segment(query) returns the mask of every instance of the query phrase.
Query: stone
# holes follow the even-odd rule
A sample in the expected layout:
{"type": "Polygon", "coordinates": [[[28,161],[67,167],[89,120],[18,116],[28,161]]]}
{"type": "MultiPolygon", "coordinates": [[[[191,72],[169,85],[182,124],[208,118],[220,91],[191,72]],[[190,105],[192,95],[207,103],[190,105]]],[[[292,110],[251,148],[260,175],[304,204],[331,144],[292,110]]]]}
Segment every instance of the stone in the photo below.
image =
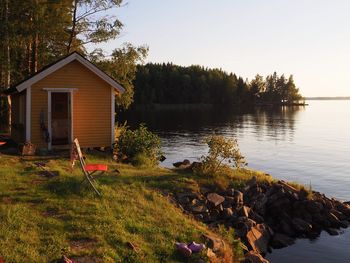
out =
{"type": "Polygon", "coordinates": [[[249,252],[245,254],[245,258],[243,262],[244,263],[269,263],[269,261],[265,259],[258,253],[254,251],[249,251],[249,252]]]}
{"type": "Polygon", "coordinates": [[[226,195],[232,197],[234,196],[235,189],[233,188],[231,188],[226,191],[226,195]]]}
{"type": "Polygon", "coordinates": [[[312,229],[312,225],[311,225],[307,222],[304,220],[300,218],[293,218],[292,221],[293,228],[298,232],[301,233],[307,233],[311,231],[312,229]]]}
{"type": "Polygon", "coordinates": [[[207,195],[207,199],[209,203],[213,206],[217,206],[224,202],[225,200],[226,199],[222,196],[215,193],[211,193],[207,195]]]}
{"type": "Polygon", "coordinates": [[[319,213],[323,210],[323,206],[322,203],[315,201],[310,201],[312,200],[308,201],[307,200],[306,207],[306,208],[309,212],[314,214],[315,213],[319,213]]]}
{"type": "Polygon", "coordinates": [[[225,196],[225,200],[222,204],[224,208],[228,208],[233,206],[235,202],[234,199],[234,197],[229,196],[225,196]]]}
{"type": "Polygon", "coordinates": [[[288,236],[281,233],[277,233],[273,236],[271,244],[273,248],[281,248],[286,247],[290,245],[294,244],[294,239],[288,236]]]}
{"type": "Polygon", "coordinates": [[[225,242],[221,239],[209,234],[205,234],[202,236],[209,249],[210,249],[215,253],[221,250],[222,252],[225,248],[225,242]]]}
{"type": "Polygon", "coordinates": [[[206,206],[202,205],[197,205],[199,206],[193,206],[191,209],[192,212],[195,213],[204,213],[208,212],[208,210],[206,206]]]}
{"type": "Polygon", "coordinates": [[[257,213],[251,210],[250,209],[249,216],[250,218],[256,222],[259,223],[259,224],[264,222],[264,218],[257,213]]]}
{"type": "Polygon", "coordinates": [[[246,206],[242,206],[239,210],[238,212],[238,216],[249,217],[250,209],[250,208],[246,206]]]}
{"type": "Polygon", "coordinates": [[[280,230],[285,234],[289,236],[294,236],[296,235],[294,230],[293,229],[290,224],[283,220],[281,220],[280,223],[280,230]]]}
{"type": "Polygon", "coordinates": [[[263,224],[258,224],[254,227],[253,227],[247,232],[246,237],[247,242],[253,250],[261,254],[265,254],[267,252],[270,239],[270,233],[267,227],[263,224]]]}
{"type": "Polygon", "coordinates": [[[237,190],[235,190],[234,193],[234,201],[236,205],[237,206],[241,204],[243,204],[243,193],[237,190]]]}
{"type": "Polygon", "coordinates": [[[223,217],[227,219],[231,218],[233,216],[233,212],[232,208],[224,208],[223,211],[223,217]]]}
{"type": "Polygon", "coordinates": [[[328,234],[332,236],[339,235],[339,233],[337,229],[333,228],[327,228],[326,230],[328,234]]]}
{"type": "Polygon", "coordinates": [[[349,221],[345,220],[341,220],[340,222],[340,226],[343,228],[347,228],[350,224],[349,221]]]}

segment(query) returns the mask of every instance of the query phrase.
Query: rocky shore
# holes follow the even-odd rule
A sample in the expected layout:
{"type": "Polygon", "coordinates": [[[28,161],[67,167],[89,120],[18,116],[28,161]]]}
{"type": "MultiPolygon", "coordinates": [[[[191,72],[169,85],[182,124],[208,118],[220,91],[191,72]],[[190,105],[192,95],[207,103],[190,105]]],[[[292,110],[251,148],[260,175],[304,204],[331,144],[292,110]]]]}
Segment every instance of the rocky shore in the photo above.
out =
{"type": "Polygon", "coordinates": [[[258,182],[254,176],[242,189],[232,189],[218,190],[213,187],[201,188],[199,192],[179,192],[174,195],[177,204],[187,213],[191,214],[197,219],[212,227],[222,225],[235,228],[236,237],[240,238],[245,247],[245,262],[269,262],[262,257],[273,248],[282,248],[293,244],[296,238],[317,238],[323,229],[331,235],[338,235],[342,228],[349,227],[350,217],[350,204],[326,197],[323,193],[308,191],[303,188],[299,189],[284,181],[268,182],[258,182]]]}

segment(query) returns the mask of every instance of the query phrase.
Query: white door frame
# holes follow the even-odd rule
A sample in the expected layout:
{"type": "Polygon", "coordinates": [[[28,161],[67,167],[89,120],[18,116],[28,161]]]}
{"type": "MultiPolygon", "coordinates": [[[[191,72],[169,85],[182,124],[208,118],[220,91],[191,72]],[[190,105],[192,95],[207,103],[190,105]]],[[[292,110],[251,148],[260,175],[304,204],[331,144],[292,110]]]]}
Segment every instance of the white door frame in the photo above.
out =
{"type": "Polygon", "coordinates": [[[52,150],[52,111],[52,93],[69,93],[70,105],[70,142],[73,142],[73,137],[74,139],[73,132],[73,105],[73,92],[79,89],[69,88],[44,88],[48,93],[48,127],[47,127],[49,135],[48,150],[52,150]]]}

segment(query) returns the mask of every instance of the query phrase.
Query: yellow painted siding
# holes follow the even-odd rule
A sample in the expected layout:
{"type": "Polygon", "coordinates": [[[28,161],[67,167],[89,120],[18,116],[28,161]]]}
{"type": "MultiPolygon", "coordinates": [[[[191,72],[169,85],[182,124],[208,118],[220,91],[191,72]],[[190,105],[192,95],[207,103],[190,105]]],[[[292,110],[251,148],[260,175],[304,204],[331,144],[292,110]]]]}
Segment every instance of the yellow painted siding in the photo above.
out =
{"type": "Polygon", "coordinates": [[[44,110],[46,126],[47,126],[47,114],[48,92],[43,88],[74,88],[79,90],[73,92],[73,136],[79,139],[81,147],[90,147],[111,146],[111,87],[105,82],[88,69],[76,61],[74,61],[46,77],[32,86],[32,128],[31,132],[32,142],[37,145],[43,147],[48,145],[44,140],[40,126],[40,112],[44,110]]]}

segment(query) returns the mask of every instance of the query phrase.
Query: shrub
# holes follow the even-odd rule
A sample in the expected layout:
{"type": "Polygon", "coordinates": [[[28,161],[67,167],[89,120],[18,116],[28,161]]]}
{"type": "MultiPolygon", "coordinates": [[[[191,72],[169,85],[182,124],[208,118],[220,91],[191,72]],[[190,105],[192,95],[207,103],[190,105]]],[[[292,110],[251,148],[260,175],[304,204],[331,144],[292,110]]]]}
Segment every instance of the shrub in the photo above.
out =
{"type": "Polygon", "coordinates": [[[145,125],[141,124],[138,129],[132,130],[125,128],[120,134],[117,142],[115,146],[115,149],[117,153],[118,160],[125,160],[129,161],[135,165],[140,166],[144,165],[147,166],[154,166],[158,164],[158,159],[161,154],[160,145],[160,138],[155,134],[149,131],[145,125]]]}
{"type": "Polygon", "coordinates": [[[229,167],[229,164],[233,164],[233,167],[238,169],[247,164],[244,158],[241,154],[239,149],[238,144],[236,139],[227,139],[222,136],[214,135],[205,139],[205,143],[206,142],[209,148],[208,156],[202,156],[201,159],[202,159],[201,164],[196,170],[199,174],[206,175],[216,175],[219,171],[223,171],[229,167]]]}

